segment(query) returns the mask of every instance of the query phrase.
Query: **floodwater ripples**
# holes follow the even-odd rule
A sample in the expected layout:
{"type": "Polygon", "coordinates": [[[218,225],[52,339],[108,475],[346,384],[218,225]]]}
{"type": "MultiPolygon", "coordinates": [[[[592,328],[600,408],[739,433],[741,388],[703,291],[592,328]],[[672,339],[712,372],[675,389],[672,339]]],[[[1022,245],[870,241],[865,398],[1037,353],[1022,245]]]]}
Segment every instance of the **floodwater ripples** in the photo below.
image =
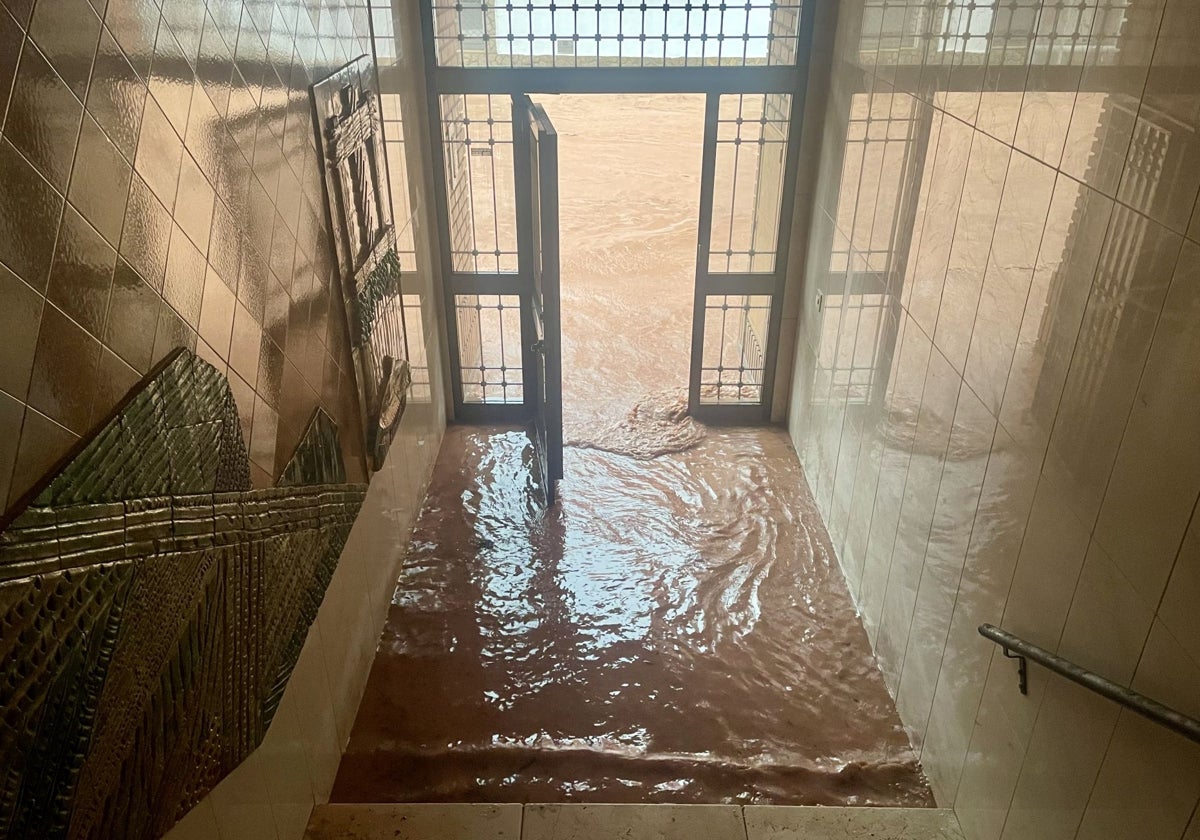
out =
{"type": "Polygon", "coordinates": [[[521,429],[449,429],[333,796],[336,801],[638,801],[925,805],[933,803],[872,656],[796,458],[779,430],[711,430],[686,451],[644,461],[592,449],[569,448],[560,504],[548,512],[539,505],[530,475],[528,438],[521,429]]]}

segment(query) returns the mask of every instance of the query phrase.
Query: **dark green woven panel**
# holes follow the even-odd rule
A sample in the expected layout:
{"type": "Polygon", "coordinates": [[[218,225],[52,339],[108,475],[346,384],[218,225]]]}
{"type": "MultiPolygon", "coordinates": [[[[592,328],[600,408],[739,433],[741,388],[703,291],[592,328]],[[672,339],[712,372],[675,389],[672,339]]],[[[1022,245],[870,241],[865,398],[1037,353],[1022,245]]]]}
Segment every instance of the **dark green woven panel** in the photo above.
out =
{"type": "Polygon", "coordinates": [[[324,410],[317,407],[299,445],[277,482],[277,486],[296,486],[308,484],[344,483],[346,479],[338,428],[335,422],[324,410]]]}
{"type": "Polygon", "coordinates": [[[65,836],[69,814],[63,807],[78,779],[87,747],[88,734],[94,722],[99,692],[113,649],[120,613],[132,580],[131,564],[98,565],[84,572],[63,572],[0,584],[0,659],[5,665],[0,680],[0,694],[4,699],[0,731],[0,764],[5,770],[0,790],[0,836],[17,837],[65,836]]]}
{"type": "Polygon", "coordinates": [[[362,344],[369,345],[377,324],[382,318],[384,309],[395,304],[399,300],[401,289],[401,266],[395,250],[386,250],[358,288],[357,301],[359,328],[362,344]]]}
{"type": "MultiPolygon", "coordinates": [[[[153,838],[161,836],[260,743],[275,713],[362,501],[365,487],[326,481],[249,491],[248,460],[225,378],[196,357],[183,352],[140,388],[115,420],[99,432],[0,536],[0,727],[0,838],[153,838]]],[[[319,471],[297,470],[297,479],[344,474],[336,434],[321,422],[306,445],[321,454],[319,471]]]]}
{"type": "Polygon", "coordinates": [[[174,495],[250,489],[249,462],[241,436],[236,405],[225,377],[201,359],[185,351],[179,353],[129,403],[121,413],[98,432],[89,445],[43,490],[34,503],[38,506],[107,502],[161,495],[174,495]]]}

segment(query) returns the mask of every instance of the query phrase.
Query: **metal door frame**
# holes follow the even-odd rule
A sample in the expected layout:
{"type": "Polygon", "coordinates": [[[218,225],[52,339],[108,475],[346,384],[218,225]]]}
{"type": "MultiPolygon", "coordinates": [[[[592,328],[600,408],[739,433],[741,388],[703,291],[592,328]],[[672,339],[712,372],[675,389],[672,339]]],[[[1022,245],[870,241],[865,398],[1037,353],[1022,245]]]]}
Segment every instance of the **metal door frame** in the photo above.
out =
{"type": "MultiPolygon", "coordinates": [[[[545,426],[545,446],[540,464],[547,503],[554,504],[556,482],[563,477],[562,388],[562,370],[559,236],[546,237],[541,226],[546,216],[552,216],[556,229],[559,224],[557,134],[544,108],[524,94],[512,95],[518,220],[518,272],[529,276],[530,305],[537,292],[537,274],[542,274],[541,302],[542,340],[552,349],[536,351],[522,343],[525,406],[531,406],[535,432],[539,413],[545,426]],[[546,403],[546,391],[557,391],[557,402],[546,403]],[[552,266],[553,283],[546,284],[546,265],[552,266]],[[534,144],[537,148],[537,172],[533,170],[534,144]],[[549,180],[555,185],[548,191],[541,185],[549,180]],[[556,336],[552,344],[545,336],[556,336]],[[535,140],[537,132],[544,136],[535,140]],[[535,202],[539,211],[534,213],[535,202]]],[[[522,336],[538,336],[535,306],[522,304],[522,336]]]]}
{"type": "MultiPolygon", "coordinates": [[[[706,99],[696,277],[694,296],[690,372],[688,387],[689,414],[704,422],[719,425],[747,425],[767,423],[770,419],[782,321],[782,305],[787,276],[787,264],[790,245],[804,104],[804,95],[802,90],[792,94],[774,268],[772,272],[711,272],[709,265],[720,94],[709,94],[706,99]],[[761,403],[755,404],[706,404],[700,402],[701,377],[706,296],[719,294],[742,295],[771,295],[771,303],[765,352],[761,403]]],[[[758,95],[762,91],[741,92],[758,95]]]]}
{"type": "MultiPolygon", "coordinates": [[[[712,66],[505,68],[441,67],[437,65],[432,4],[426,0],[419,0],[433,168],[433,196],[445,275],[443,286],[446,335],[450,358],[450,383],[455,419],[464,422],[519,423],[529,419],[531,404],[529,388],[524,388],[524,404],[484,404],[464,402],[455,296],[463,294],[516,295],[521,299],[523,380],[531,383],[532,354],[526,344],[533,279],[526,261],[530,243],[522,243],[522,215],[528,158],[518,152],[514,125],[514,173],[517,192],[518,271],[504,275],[455,272],[452,261],[441,105],[442,95],[467,94],[516,95],[585,93],[689,93],[706,95],[705,132],[701,166],[701,208],[711,207],[716,148],[716,117],[720,94],[786,93],[792,96],[775,272],[725,276],[730,283],[741,277],[747,284],[734,293],[771,294],[771,306],[761,405],[699,405],[690,399],[691,410],[709,423],[769,423],[778,355],[784,290],[811,53],[816,0],[809,0],[802,6],[795,65],[712,66]],[[702,193],[709,192],[707,205],[702,193]]],[[[703,292],[714,284],[701,281],[701,268],[707,278],[707,252],[712,215],[701,212],[699,221],[697,279],[693,318],[692,375],[698,389],[699,371],[697,329],[703,334],[703,292]],[[700,266],[699,248],[704,248],[705,262],[700,266]]]]}

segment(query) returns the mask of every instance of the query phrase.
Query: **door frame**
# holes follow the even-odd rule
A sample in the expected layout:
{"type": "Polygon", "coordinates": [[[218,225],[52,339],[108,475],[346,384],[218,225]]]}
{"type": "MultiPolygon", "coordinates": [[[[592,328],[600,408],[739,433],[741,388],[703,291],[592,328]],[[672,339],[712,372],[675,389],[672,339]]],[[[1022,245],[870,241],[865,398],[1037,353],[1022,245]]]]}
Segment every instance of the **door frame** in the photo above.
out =
{"type": "Polygon", "coordinates": [[[533,402],[531,414],[547,503],[552,505],[556,498],[556,482],[563,477],[562,377],[558,173],[557,133],[545,109],[526,95],[512,95],[514,169],[516,190],[519,273],[529,277],[530,304],[521,308],[523,342],[526,336],[544,343],[539,352],[522,344],[523,374],[525,405],[533,402]],[[541,298],[541,336],[538,340],[537,310],[532,302],[541,298]],[[553,235],[547,235],[546,219],[552,219],[553,235]]]}
{"type": "MultiPolygon", "coordinates": [[[[706,96],[695,289],[694,293],[690,371],[688,387],[689,414],[710,425],[751,425],[769,423],[771,415],[788,264],[798,171],[804,99],[802,94],[792,94],[779,214],[774,266],[771,272],[714,272],[709,269],[714,196],[720,93],[706,96]],[[749,404],[714,404],[700,402],[706,296],[723,295],[769,295],[771,299],[764,363],[761,402],[749,404]]],[[[764,92],[749,90],[750,96],[764,92]]]]}
{"type": "MultiPolygon", "coordinates": [[[[797,182],[805,100],[808,83],[816,1],[803,3],[794,65],[528,68],[441,67],[437,64],[432,3],[421,0],[419,7],[426,85],[426,97],[433,167],[433,195],[444,274],[444,322],[450,359],[449,382],[455,420],[470,423],[521,423],[530,419],[532,404],[530,389],[524,388],[524,404],[467,404],[463,399],[456,296],[464,294],[517,295],[521,301],[523,382],[532,382],[532,355],[526,342],[533,278],[520,259],[522,250],[520,214],[524,202],[518,193],[518,270],[513,273],[483,274],[456,272],[452,260],[441,104],[441,96],[458,94],[521,95],[586,93],[606,94],[642,93],[659,94],[686,93],[706,95],[705,134],[701,167],[701,187],[708,190],[710,208],[716,149],[715,136],[717,107],[720,94],[791,94],[792,101],[774,272],[743,276],[753,285],[740,291],[772,295],[761,404],[745,405],[700,405],[689,400],[692,413],[708,423],[755,424],[770,422],[783,312],[783,298],[797,182]]],[[[700,212],[697,260],[697,281],[693,315],[692,380],[699,374],[697,330],[703,331],[700,249],[705,248],[703,268],[707,269],[707,247],[711,218],[700,212]]],[[[520,171],[522,155],[517,152],[514,125],[514,173],[518,192],[523,189],[520,171]]]]}

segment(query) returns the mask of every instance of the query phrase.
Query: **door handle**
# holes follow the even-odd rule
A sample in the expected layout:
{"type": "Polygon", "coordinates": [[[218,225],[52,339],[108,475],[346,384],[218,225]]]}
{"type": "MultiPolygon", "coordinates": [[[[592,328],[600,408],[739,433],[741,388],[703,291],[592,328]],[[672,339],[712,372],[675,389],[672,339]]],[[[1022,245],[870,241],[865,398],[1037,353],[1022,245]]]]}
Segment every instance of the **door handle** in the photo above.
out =
{"type": "Polygon", "coordinates": [[[536,353],[544,354],[546,350],[544,340],[535,340],[530,346],[530,351],[536,353]]]}

